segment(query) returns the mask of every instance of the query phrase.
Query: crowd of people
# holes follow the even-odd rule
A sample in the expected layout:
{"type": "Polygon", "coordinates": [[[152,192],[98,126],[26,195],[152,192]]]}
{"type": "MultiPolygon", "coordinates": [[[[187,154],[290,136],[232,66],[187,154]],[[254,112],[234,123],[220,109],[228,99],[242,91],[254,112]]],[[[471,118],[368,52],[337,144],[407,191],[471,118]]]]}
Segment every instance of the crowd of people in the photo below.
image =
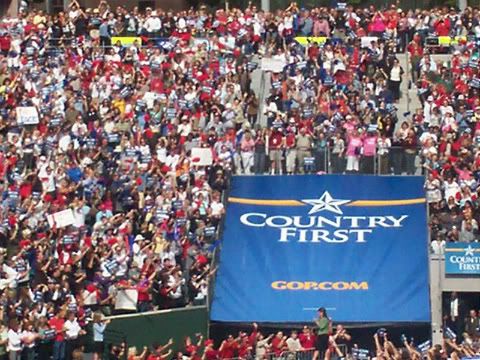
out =
{"type": "MultiPolygon", "coordinates": [[[[465,320],[465,332],[458,338],[450,328],[445,328],[445,336],[441,344],[432,345],[431,341],[418,342],[402,334],[399,339],[392,339],[386,328],[379,328],[373,335],[370,346],[363,348],[359,346],[346,328],[340,324],[333,326],[332,321],[328,316],[325,309],[320,308],[313,327],[304,326],[301,331],[291,330],[288,337],[283,331],[267,334],[260,330],[258,325],[254,323],[250,332],[240,331],[236,337],[231,334],[216,347],[212,339],[205,340],[198,333],[196,339],[186,338],[184,344],[180,344],[179,350],[172,359],[179,360],[221,360],[232,359],[249,360],[253,359],[260,360],[278,359],[283,360],[324,360],[339,359],[368,360],[373,358],[388,360],[408,359],[415,360],[426,359],[431,360],[452,359],[456,360],[477,356],[480,352],[480,338],[479,319],[475,311],[471,311],[469,315],[465,320]]],[[[128,353],[128,360],[163,359],[171,354],[163,355],[172,342],[165,345],[154,345],[149,356],[149,350],[146,346],[141,353],[134,347],[128,348],[123,344],[112,348],[110,352],[112,359],[122,359],[122,355],[128,353]]]]}
{"type": "MultiPolygon", "coordinates": [[[[476,220],[480,110],[477,44],[472,36],[480,36],[479,11],[468,7],[463,13],[451,8],[405,11],[394,5],[386,9],[320,8],[306,10],[293,3],[286,9],[267,14],[251,4],[245,9],[209,11],[206,7],[175,13],[158,9],[112,8],[103,0],[95,9],[84,9],[74,0],[64,12],[52,15],[36,10],[22,8],[18,16],[4,16],[0,22],[0,215],[0,317],[5,326],[0,334],[0,357],[34,359],[52,351],[53,360],[71,359],[87,326],[93,324],[93,336],[101,347],[105,326],[102,315],[205,304],[210,279],[217,269],[210,266],[224,212],[223,198],[231,174],[346,172],[415,174],[419,161],[428,178],[425,185],[432,215],[433,245],[445,241],[475,241],[478,224],[476,220]],[[431,35],[465,36],[456,45],[449,63],[437,63],[423,45],[431,35]],[[409,114],[397,114],[402,80],[412,82],[424,107],[409,114]],[[281,70],[268,72],[269,94],[264,98],[252,84],[252,73],[266,61],[284,64],[281,70]],[[410,52],[411,74],[399,65],[398,52],[410,52]],[[119,36],[136,37],[132,43],[123,43],[119,36]],[[306,44],[295,40],[296,36],[307,36],[306,44]]],[[[284,338],[282,334],[256,342],[266,344],[256,354],[284,338]]],[[[294,340],[280,342],[282,348],[299,342],[294,340]]]]}

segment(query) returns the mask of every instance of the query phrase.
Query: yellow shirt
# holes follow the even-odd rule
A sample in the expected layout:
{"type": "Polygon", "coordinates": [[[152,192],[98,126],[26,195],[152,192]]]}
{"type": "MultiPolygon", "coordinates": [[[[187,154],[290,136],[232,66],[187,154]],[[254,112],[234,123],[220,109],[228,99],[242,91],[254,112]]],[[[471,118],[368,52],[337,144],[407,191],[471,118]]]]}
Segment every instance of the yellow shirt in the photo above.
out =
{"type": "Polygon", "coordinates": [[[124,115],[126,106],[125,100],[121,99],[116,99],[112,101],[112,105],[118,109],[120,111],[121,115],[124,115]]]}
{"type": "Polygon", "coordinates": [[[46,18],[44,16],[36,15],[33,20],[33,24],[36,25],[41,24],[39,23],[44,23],[46,22],[46,18]]]}

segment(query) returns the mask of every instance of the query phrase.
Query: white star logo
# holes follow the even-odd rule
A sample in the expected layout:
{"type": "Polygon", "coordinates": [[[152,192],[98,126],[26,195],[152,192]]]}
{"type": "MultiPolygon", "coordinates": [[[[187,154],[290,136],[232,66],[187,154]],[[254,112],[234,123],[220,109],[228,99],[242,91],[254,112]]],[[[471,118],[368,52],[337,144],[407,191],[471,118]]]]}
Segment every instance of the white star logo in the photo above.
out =
{"type": "Polygon", "coordinates": [[[329,211],[338,214],[343,214],[343,213],[339,206],[350,202],[350,200],[345,200],[333,199],[329,192],[325,191],[322,196],[318,199],[305,199],[300,201],[313,206],[310,210],[308,214],[312,214],[323,211],[329,211]]]}
{"type": "Polygon", "coordinates": [[[465,250],[465,256],[474,256],[474,250],[471,246],[470,244],[465,250]]]}

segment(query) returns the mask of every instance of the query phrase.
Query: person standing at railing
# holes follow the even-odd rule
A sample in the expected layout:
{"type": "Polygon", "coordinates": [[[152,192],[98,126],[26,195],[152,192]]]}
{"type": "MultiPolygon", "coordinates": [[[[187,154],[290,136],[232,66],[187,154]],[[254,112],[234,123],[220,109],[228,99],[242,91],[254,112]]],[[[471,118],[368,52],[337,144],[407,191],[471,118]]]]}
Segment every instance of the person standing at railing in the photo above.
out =
{"type": "Polygon", "coordinates": [[[264,338],[263,334],[259,332],[257,336],[255,352],[256,358],[257,360],[261,360],[265,359],[266,355],[268,352],[270,348],[270,344],[269,343],[272,338],[275,335],[271,334],[266,338],[264,338]]]}
{"type": "Polygon", "coordinates": [[[286,344],[289,352],[295,352],[302,351],[304,350],[298,337],[298,332],[295,330],[294,329],[291,333],[290,337],[286,340],[286,344]]]}
{"type": "Polygon", "coordinates": [[[251,171],[254,164],[254,156],[255,142],[249,130],[247,130],[244,134],[241,141],[240,146],[242,163],[243,167],[244,174],[249,175],[252,173],[251,171]]]}
{"type": "Polygon", "coordinates": [[[345,146],[345,142],[340,132],[337,132],[334,138],[331,139],[331,173],[338,174],[343,173],[344,169],[344,160],[345,146]]]}
{"type": "Polygon", "coordinates": [[[282,353],[284,351],[288,349],[288,348],[286,344],[287,336],[284,335],[282,331],[280,331],[276,333],[271,342],[271,350],[276,357],[279,357],[282,353]]]}
{"type": "Polygon", "coordinates": [[[266,157],[266,129],[259,129],[256,134],[255,141],[254,165],[254,173],[258,175],[259,174],[264,174],[266,166],[265,167],[266,157]]]}
{"type": "Polygon", "coordinates": [[[98,360],[102,359],[103,354],[104,350],[104,334],[107,326],[110,322],[110,320],[104,320],[102,313],[95,313],[93,317],[93,339],[94,343],[93,354],[93,360],[98,360]]]}
{"type": "Polygon", "coordinates": [[[377,149],[377,138],[378,138],[376,130],[369,129],[366,136],[363,140],[363,155],[361,161],[361,169],[362,173],[367,174],[373,174],[374,172],[376,151],[377,149]]]}
{"type": "Polygon", "coordinates": [[[304,326],[303,329],[302,333],[298,336],[302,347],[306,350],[311,350],[315,348],[315,337],[313,333],[312,335],[312,331],[308,326],[304,326]]]}
{"type": "Polygon", "coordinates": [[[269,138],[268,142],[269,150],[269,155],[271,163],[271,174],[282,174],[282,148],[284,143],[283,138],[283,128],[278,128],[274,127],[268,138],[269,138]]]}
{"type": "Polygon", "coordinates": [[[346,152],[347,160],[346,171],[351,173],[359,171],[359,161],[362,151],[363,143],[358,130],[354,128],[348,138],[348,144],[346,152]]]}
{"type": "Polygon", "coordinates": [[[317,327],[317,334],[315,346],[315,350],[313,360],[320,360],[325,356],[329,346],[329,333],[331,329],[331,320],[328,318],[326,309],[322,307],[318,309],[318,317],[314,320],[317,327]]]}
{"type": "Polygon", "coordinates": [[[230,334],[227,339],[223,341],[219,349],[219,355],[220,359],[230,359],[234,358],[236,353],[237,353],[239,345],[237,339],[236,339],[230,334]]]}
{"type": "Polygon", "coordinates": [[[407,175],[414,175],[416,171],[415,166],[415,160],[417,152],[417,138],[414,130],[410,129],[405,140],[404,141],[403,145],[405,153],[405,161],[406,171],[407,175]]]}
{"type": "Polygon", "coordinates": [[[385,132],[382,132],[381,136],[378,139],[377,145],[378,149],[377,150],[378,158],[379,174],[390,174],[390,161],[389,154],[391,146],[391,140],[387,136],[385,132]]]}
{"type": "Polygon", "coordinates": [[[345,357],[350,351],[351,347],[351,341],[352,337],[351,336],[343,326],[344,325],[338,324],[336,327],[335,332],[333,336],[333,338],[335,342],[342,352],[345,357]]]}
{"type": "Polygon", "coordinates": [[[311,134],[307,132],[306,126],[300,127],[299,133],[296,138],[296,153],[299,173],[304,173],[304,168],[305,158],[311,156],[311,152],[313,141],[311,134]]]}
{"type": "Polygon", "coordinates": [[[286,170],[288,175],[292,175],[295,171],[296,153],[296,140],[295,129],[294,125],[287,127],[287,132],[285,138],[285,143],[286,165],[286,170]]]}

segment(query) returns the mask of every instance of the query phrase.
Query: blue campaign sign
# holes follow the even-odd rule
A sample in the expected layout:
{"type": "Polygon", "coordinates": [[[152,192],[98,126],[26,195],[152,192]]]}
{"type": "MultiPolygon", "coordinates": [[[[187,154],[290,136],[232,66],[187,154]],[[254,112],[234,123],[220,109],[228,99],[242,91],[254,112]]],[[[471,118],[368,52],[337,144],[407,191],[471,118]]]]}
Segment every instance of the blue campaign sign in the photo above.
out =
{"type": "Polygon", "coordinates": [[[445,273],[447,274],[480,275],[480,243],[447,243],[445,250],[445,273]]]}
{"type": "Polygon", "coordinates": [[[228,202],[226,219],[211,314],[211,320],[227,322],[310,322],[316,315],[317,308],[324,306],[334,321],[347,322],[426,322],[430,321],[427,228],[425,196],[422,177],[391,177],[328,175],[321,176],[310,175],[306,176],[270,176],[234,177],[228,202]]]}

